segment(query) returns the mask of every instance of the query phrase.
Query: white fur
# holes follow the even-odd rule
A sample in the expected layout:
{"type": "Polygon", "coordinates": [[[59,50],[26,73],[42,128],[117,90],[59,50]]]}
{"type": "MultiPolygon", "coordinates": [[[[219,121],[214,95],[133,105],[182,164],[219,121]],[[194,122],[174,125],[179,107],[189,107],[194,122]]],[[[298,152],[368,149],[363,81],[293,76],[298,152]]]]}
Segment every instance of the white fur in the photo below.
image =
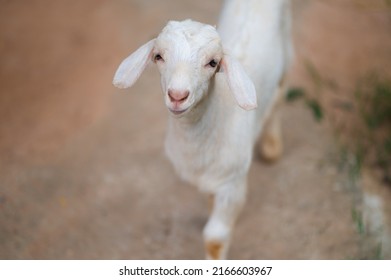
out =
{"type": "Polygon", "coordinates": [[[264,122],[276,99],[276,90],[288,64],[291,52],[289,32],[289,14],[286,0],[227,0],[222,11],[218,32],[211,26],[189,20],[178,22],[170,21],[157,38],[147,43],[122,62],[114,78],[114,84],[122,88],[131,86],[137,79],[149,61],[159,54],[162,58],[155,61],[161,74],[161,83],[166,105],[170,112],[165,148],[167,154],[181,178],[199,187],[200,191],[214,195],[214,206],[204,232],[208,258],[226,258],[227,252],[235,221],[245,201],[247,185],[247,174],[251,163],[254,144],[261,131],[264,122]],[[169,96],[169,91],[182,92],[190,92],[185,100],[175,101],[169,96]],[[208,250],[208,244],[221,244],[217,255],[208,250]],[[220,71],[207,64],[213,59],[219,63],[220,71]]]}

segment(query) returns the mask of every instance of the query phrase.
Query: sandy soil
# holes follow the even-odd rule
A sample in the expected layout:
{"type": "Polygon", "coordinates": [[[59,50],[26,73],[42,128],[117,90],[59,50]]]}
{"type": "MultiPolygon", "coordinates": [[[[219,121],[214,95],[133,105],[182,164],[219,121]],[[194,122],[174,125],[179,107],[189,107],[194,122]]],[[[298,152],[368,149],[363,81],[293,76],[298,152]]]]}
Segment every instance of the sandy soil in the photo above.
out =
{"type": "MultiPolygon", "coordinates": [[[[111,85],[111,79],[120,61],[137,47],[156,35],[168,20],[191,18],[212,24],[216,23],[221,1],[160,1],[156,0],[108,1],[46,1],[32,0],[25,4],[18,1],[1,1],[0,22],[0,259],[200,259],[204,257],[201,233],[207,218],[207,201],[196,189],[180,181],[163,154],[163,143],[167,113],[162,101],[157,70],[150,66],[132,89],[120,92],[111,85]]],[[[357,230],[351,215],[357,190],[352,190],[348,174],[337,166],[338,150],[327,121],[316,122],[302,101],[282,105],[282,111],[285,148],[283,158],[271,166],[255,158],[249,176],[249,195],[248,202],[238,223],[229,257],[235,259],[326,259],[371,258],[372,250],[365,245],[366,240],[357,230]]],[[[294,33],[297,57],[290,79],[292,84],[311,88],[311,81],[303,65],[308,58],[326,75],[349,87],[362,72],[371,67],[386,67],[390,57],[390,14],[359,1],[317,1],[295,0],[294,5],[294,33]]],[[[389,190],[382,186],[367,171],[359,183],[369,192],[363,197],[368,206],[368,224],[383,230],[376,238],[382,242],[382,256],[391,259],[389,232],[390,211],[386,202],[391,196],[389,190]]],[[[342,91],[328,98],[326,103],[343,96],[342,91]]]]}

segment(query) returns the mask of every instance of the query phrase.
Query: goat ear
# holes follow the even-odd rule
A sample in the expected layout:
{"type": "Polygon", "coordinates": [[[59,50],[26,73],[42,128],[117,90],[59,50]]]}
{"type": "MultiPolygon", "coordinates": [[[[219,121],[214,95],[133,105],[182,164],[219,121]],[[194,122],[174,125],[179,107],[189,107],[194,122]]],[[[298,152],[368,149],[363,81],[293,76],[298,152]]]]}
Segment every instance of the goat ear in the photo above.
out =
{"type": "Polygon", "coordinates": [[[220,64],[223,69],[228,85],[230,89],[233,94],[236,101],[240,107],[246,110],[251,110],[257,108],[257,97],[255,87],[253,83],[239,62],[232,56],[225,54],[220,64]]]}
{"type": "Polygon", "coordinates": [[[116,87],[121,88],[126,88],[130,87],[135,83],[142,73],[151,59],[152,51],[154,47],[155,39],[153,39],[142,46],[129,56],[125,59],[121,63],[116,72],[113,79],[113,83],[116,87]]]}

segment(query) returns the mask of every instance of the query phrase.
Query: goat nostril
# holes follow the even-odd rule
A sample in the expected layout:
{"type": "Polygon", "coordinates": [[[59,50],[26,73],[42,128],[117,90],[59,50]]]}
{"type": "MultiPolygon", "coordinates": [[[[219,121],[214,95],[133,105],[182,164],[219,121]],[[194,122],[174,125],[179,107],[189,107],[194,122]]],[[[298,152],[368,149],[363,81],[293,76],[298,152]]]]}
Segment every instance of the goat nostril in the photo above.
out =
{"type": "Polygon", "coordinates": [[[176,102],[181,103],[185,101],[188,97],[189,95],[189,91],[178,91],[170,90],[168,91],[168,95],[169,97],[171,102],[176,102]]]}
{"type": "Polygon", "coordinates": [[[187,92],[184,92],[183,96],[179,101],[183,102],[184,101],[188,98],[189,94],[189,91],[185,91],[187,92]]]}

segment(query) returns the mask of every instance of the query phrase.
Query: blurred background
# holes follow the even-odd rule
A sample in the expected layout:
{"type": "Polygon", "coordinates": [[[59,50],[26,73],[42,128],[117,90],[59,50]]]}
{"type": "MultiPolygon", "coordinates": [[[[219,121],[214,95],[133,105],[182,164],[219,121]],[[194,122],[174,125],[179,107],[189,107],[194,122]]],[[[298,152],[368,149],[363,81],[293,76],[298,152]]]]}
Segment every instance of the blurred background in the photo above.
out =
{"type": "MultiPolygon", "coordinates": [[[[164,156],[163,147],[167,113],[162,98],[157,70],[150,66],[133,88],[120,91],[112,86],[111,81],[118,64],[136,48],[157,35],[168,20],[188,18],[215,25],[223,1],[189,0],[124,0],[44,1],[0,0],[0,259],[203,259],[202,229],[208,215],[206,199],[194,188],[180,181],[164,156]]],[[[292,0],[294,41],[296,56],[289,78],[290,87],[281,106],[285,147],[282,159],[271,165],[254,158],[249,177],[249,199],[237,225],[229,258],[237,259],[391,259],[391,56],[391,0],[292,0]]]]}

